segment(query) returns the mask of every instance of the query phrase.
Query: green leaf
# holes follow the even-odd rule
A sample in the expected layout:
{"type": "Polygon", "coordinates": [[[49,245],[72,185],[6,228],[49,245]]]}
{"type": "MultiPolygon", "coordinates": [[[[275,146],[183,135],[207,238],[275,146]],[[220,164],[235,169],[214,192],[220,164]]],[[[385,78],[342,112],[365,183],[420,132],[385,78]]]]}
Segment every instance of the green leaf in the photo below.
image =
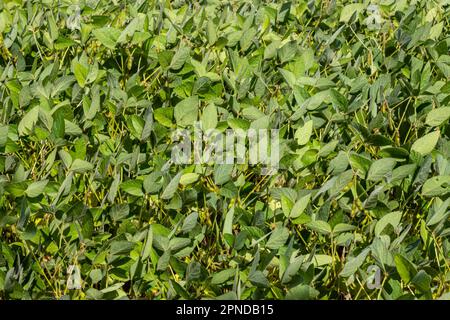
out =
{"type": "Polygon", "coordinates": [[[377,160],[376,161],[372,163],[368,172],[367,180],[376,182],[381,180],[391,174],[397,162],[395,159],[391,158],[385,158],[377,160]]]}
{"type": "Polygon", "coordinates": [[[236,274],[236,269],[232,268],[234,269],[228,269],[222,270],[214,274],[211,280],[211,284],[216,285],[221,284],[225,282],[236,274]]]}
{"type": "Polygon", "coordinates": [[[216,165],[214,169],[214,183],[217,185],[222,185],[227,182],[231,179],[231,175],[233,171],[234,165],[232,164],[224,164],[220,165],[216,165]]]}
{"type": "Polygon", "coordinates": [[[26,182],[22,181],[24,182],[17,182],[9,183],[5,185],[5,190],[11,194],[16,197],[21,197],[24,193],[26,190],[28,186],[27,186],[26,182]]]}
{"type": "Polygon", "coordinates": [[[175,237],[171,239],[170,238],[169,246],[169,250],[171,250],[175,252],[187,246],[191,243],[191,240],[188,238],[183,238],[175,237]]]}
{"type": "Polygon", "coordinates": [[[165,251],[161,257],[159,259],[157,265],[157,270],[160,271],[164,271],[166,270],[168,266],[170,261],[171,253],[170,251],[165,251]]]}
{"type": "Polygon", "coordinates": [[[174,55],[170,64],[169,68],[173,70],[177,70],[181,68],[189,57],[190,53],[190,48],[185,46],[181,46],[174,55]]]}
{"type": "Polygon", "coordinates": [[[130,209],[128,204],[118,204],[120,205],[115,205],[111,208],[110,215],[113,221],[119,221],[124,219],[129,215],[130,209]]]}
{"type": "Polygon", "coordinates": [[[172,178],[172,179],[166,187],[163,192],[161,196],[161,199],[166,199],[164,200],[171,199],[174,195],[178,187],[182,174],[182,172],[179,172],[176,176],[172,178]]]}
{"type": "Polygon", "coordinates": [[[432,277],[424,271],[420,269],[417,273],[411,280],[412,285],[413,283],[422,293],[430,292],[431,289],[431,285],[432,277]]]}
{"type": "Polygon", "coordinates": [[[56,111],[53,115],[53,122],[52,133],[58,138],[63,138],[65,133],[65,125],[64,116],[62,112],[60,112],[56,111]]]}
{"type": "Polygon", "coordinates": [[[154,127],[153,122],[153,113],[151,108],[148,108],[144,116],[144,125],[142,130],[141,133],[140,139],[141,141],[145,141],[149,138],[154,127]]]}
{"type": "Polygon", "coordinates": [[[98,269],[94,269],[90,271],[89,276],[92,281],[93,284],[95,284],[99,282],[103,279],[103,275],[102,270],[98,269]]]}
{"type": "Polygon", "coordinates": [[[351,166],[360,176],[365,177],[366,173],[368,172],[370,167],[372,163],[372,161],[368,158],[359,154],[353,153],[352,152],[349,156],[349,162],[351,166]]]}
{"type": "MultiPolygon", "coordinates": [[[[450,211],[446,211],[450,203],[450,198],[447,198],[447,199],[438,206],[437,204],[434,209],[434,210],[430,212],[433,215],[430,214],[428,215],[426,224],[427,226],[431,226],[437,224],[447,218],[448,215],[450,215],[450,211]]],[[[435,200],[438,201],[438,199],[435,200]]]]}
{"type": "Polygon", "coordinates": [[[394,258],[395,264],[398,272],[401,278],[404,282],[407,285],[416,274],[417,272],[416,268],[408,259],[403,256],[399,254],[397,254],[394,258]]]}
{"type": "Polygon", "coordinates": [[[159,191],[162,187],[160,180],[162,179],[162,173],[157,171],[153,172],[144,178],[143,183],[143,185],[145,192],[151,194],[159,192],[159,191]]]}
{"type": "Polygon", "coordinates": [[[142,249],[141,254],[143,260],[148,258],[150,256],[152,248],[153,242],[153,230],[152,226],[149,226],[146,236],[145,241],[145,243],[142,249]]]}
{"type": "Polygon", "coordinates": [[[56,96],[59,93],[64,91],[70,87],[76,79],[75,77],[71,75],[66,75],[68,76],[64,76],[55,81],[54,85],[53,86],[52,96],[56,96]]]}
{"type": "Polygon", "coordinates": [[[266,288],[270,287],[270,284],[263,272],[259,270],[256,270],[249,275],[248,280],[253,284],[259,287],[263,287],[266,288]]]}
{"type": "Polygon", "coordinates": [[[252,27],[244,32],[243,32],[242,36],[239,41],[240,45],[242,51],[246,51],[251,45],[257,33],[257,30],[253,27],[252,27]]]}
{"type": "Polygon", "coordinates": [[[319,295],[319,291],[308,285],[304,284],[300,284],[290,289],[289,290],[286,295],[286,300],[311,300],[315,299],[319,295]]]}
{"type": "Polygon", "coordinates": [[[108,200],[112,203],[113,203],[117,193],[120,182],[120,175],[118,174],[116,174],[112,183],[109,190],[108,195],[108,200]]]}
{"type": "Polygon", "coordinates": [[[126,28],[122,31],[121,31],[120,35],[117,40],[118,43],[125,43],[127,39],[131,38],[139,27],[140,25],[140,20],[141,20],[139,16],[135,18],[126,26],[126,28]]]}
{"type": "Polygon", "coordinates": [[[340,110],[345,112],[348,108],[348,102],[345,96],[341,94],[341,93],[334,89],[330,89],[330,98],[332,103],[340,110]]]}
{"type": "Polygon", "coordinates": [[[7,141],[9,128],[8,125],[4,125],[0,124],[0,147],[4,147],[5,146],[7,141]]]}
{"type": "Polygon", "coordinates": [[[60,35],[54,44],[55,49],[58,50],[63,50],[69,47],[76,45],[76,42],[71,39],[65,37],[61,35],[60,35]]]}
{"type": "Polygon", "coordinates": [[[99,88],[98,86],[94,86],[92,89],[92,100],[88,110],[85,115],[85,118],[89,120],[93,119],[99,111],[100,109],[100,97],[99,88]]]}
{"type": "Polygon", "coordinates": [[[112,255],[122,255],[127,254],[132,251],[135,246],[136,245],[132,242],[124,240],[116,240],[112,242],[111,241],[109,253],[112,255]]]}
{"type": "Polygon", "coordinates": [[[417,166],[416,164],[407,164],[409,165],[404,165],[397,168],[392,171],[392,178],[390,182],[400,181],[409,176],[412,176],[416,170],[417,166]]]}
{"type": "Polygon", "coordinates": [[[210,45],[214,44],[217,40],[217,35],[216,28],[217,28],[215,24],[212,20],[208,20],[206,33],[207,31],[207,37],[209,45],[210,45]]]}
{"type": "Polygon", "coordinates": [[[275,40],[265,47],[264,54],[264,59],[266,60],[271,59],[275,57],[277,53],[277,50],[280,46],[280,41],[276,40],[275,40]]]}
{"type": "Polygon", "coordinates": [[[298,45],[295,41],[291,41],[282,46],[278,51],[278,56],[282,64],[283,63],[288,62],[294,58],[296,54],[298,49],[298,45]]]}
{"type": "Polygon", "coordinates": [[[339,275],[342,277],[348,277],[356,273],[357,270],[361,267],[370,251],[370,248],[365,248],[360,254],[355,257],[352,257],[348,259],[339,275]]]}
{"type": "Polygon", "coordinates": [[[269,239],[266,244],[266,247],[270,249],[274,249],[274,250],[278,249],[285,244],[289,236],[289,231],[287,228],[283,227],[277,227],[272,233],[269,239]]]}
{"type": "Polygon", "coordinates": [[[174,109],[171,107],[162,107],[164,108],[159,108],[154,111],[154,117],[157,122],[167,127],[172,127],[173,111],[174,109]]]}

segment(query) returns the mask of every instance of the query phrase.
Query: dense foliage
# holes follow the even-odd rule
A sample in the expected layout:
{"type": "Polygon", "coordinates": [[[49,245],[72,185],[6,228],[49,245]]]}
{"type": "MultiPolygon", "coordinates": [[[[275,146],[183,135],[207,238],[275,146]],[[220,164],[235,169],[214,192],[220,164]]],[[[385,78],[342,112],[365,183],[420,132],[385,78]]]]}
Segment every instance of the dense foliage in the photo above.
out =
{"type": "Polygon", "coordinates": [[[240,1],[2,0],[0,10],[0,299],[101,299],[134,298],[162,299],[205,298],[251,299],[394,299],[449,298],[450,278],[450,138],[450,40],[448,0],[408,1],[381,0],[365,1],[240,1]],[[174,129],[189,126],[197,119],[211,129],[280,128],[280,167],[276,175],[261,175],[260,165],[177,165],[170,162],[174,129]],[[81,289],[71,288],[68,280],[74,270],[79,270],[81,289]]]}

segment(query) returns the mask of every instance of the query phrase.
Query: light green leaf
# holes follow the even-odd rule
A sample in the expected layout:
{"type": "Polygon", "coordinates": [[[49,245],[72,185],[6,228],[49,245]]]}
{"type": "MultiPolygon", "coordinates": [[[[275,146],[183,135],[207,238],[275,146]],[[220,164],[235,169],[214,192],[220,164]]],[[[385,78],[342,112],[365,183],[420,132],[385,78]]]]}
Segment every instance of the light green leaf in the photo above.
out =
{"type": "Polygon", "coordinates": [[[393,228],[397,228],[398,224],[399,224],[401,219],[402,213],[401,211],[397,211],[386,214],[382,217],[377,223],[375,227],[375,234],[376,236],[380,236],[383,231],[386,227],[386,226],[390,224],[393,228]]]}
{"type": "Polygon", "coordinates": [[[111,27],[102,27],[104,28],[94,29],[92,32],[97,39],[98,40],[105,46],[110,49],[114,49],[121,34],[121,30],[111,27]]]}
{"type": "Polygon", "coordinates": [[[89,70],[87,66],[85,66],[79,62],[74,60],[73,63],[73,72],[78,83],[80,87],[84,88],[85,84],[86,84],[86,80],[89,70]]]}
{"type": "Polygon", "coordinates": [[[124,191],[131,195],[133,195],[139,197],[143,196],[142,186],[142,182],[139,180],[129,180],[125,181],[120,184],[120,188],[124,191]]]}
{"type": "Polygon", "coordinates": [[[439,108],[433,109],[427,114],[426,120],[426,124],[430,126],[435,127],[439,126],[445,123],[449,120],[450,116],[450,107],[443,107],[439,108]]]}
{"type": "Polygon", "coordinates": [[[48,182],[48,179],[45,180],[34,182],[28,186],[28,187],[25,191],[25,193],[28,197],[33,198],[38,196],[42,194],[48,182]]]}
{"type": "Polygon", "coordinates": [[[165,251],[161,257],[159,259],[157,265],[157,270],[160,271],[165,271],[168,266],[170,261],[171,253],[170,251],[165,251]]]}
{"type": "Polygon", "coordinates": [[[79,126],[72,122],[66,119],[64,119],[64,123],[65,127],[64,132],[65,130],[65,134],[76,136],[81,135],[82,133],[82,131],[79,126]]]}
{"type": "Polygon", "coordinates": [[[326,221],[318,220],[314,220],[316,221],[312,221],[306,224],[306,228],[307,227],[317,232],[327,235],[331,233],[332,231],[331,227],[326,221]]]}
{"type": "Polygon", "coordinates": [[[313,121],[311,120],[309,120],[301,127],[296,130],[295,135],[296,140],[299,145],[304,145],[308,143],[312,134],[313,126],[313,121]]]}
{"type": "Polygon", "coordinates": [[[416,274],[417,270],[413,263],[411,263],[408,259],[403,256],[399,254],[397,254],[394,258],[395,264],[398,272],[405,284],[408,284],[411,280],[416,274]]]}
{"type": "Polygon", "coordinates": [[[198,212],[193,212],[184,219],[181,231],[184,233],[190,232],[197,224],[197,220],[199,215],[198,212]]]}
{"type": "Polygon", "coordinates": [[[183,186],[191,184],[197,181],[199,177],[200,176],[196,173],[185,173],[187,174],[183,174],[180,179],[180,184],[185,185],[183,186]]]}
{"type": "Polygon", "coordinates": [[[432,26],[429,33],[429,39],[436,40],[438,39],[442,32],[444,26],[444,22],[442,21],[432,26]]]}
{"type": "Polygon", "coordinates": [[[448,193],[450,192],[450,176],[435,176],[425,181],[425,182],[422,187],[422,195],[430,197],[437,196],[443,196],[448,193]]]}
{"type": "Polygon", "coordinates": [[[199,101],[197,96],[192,96],[183,100],[176,105],[174,109],[174,114],[177,125],[184,127],[189,125],[193,125],[197,119],[198,107],[198,103],[199,101]]]}
{"type": "Polygon", "coordinates": [[[38,120],[39,114],[39,106],[36,106],[30,110],[22,119],[19,123],[18,128],[18,132],[20,136],[30,134],[38,120]]]}
{"type": "Polygon", "coordinates": [[[207,130],[216,128],[218,121],[217,106],[216,108],[215,104],[211,103],[203,110],[203,113],[201,118],[202,128],[205,132],[207,130]]]}
{"type": "MultiPolygon", "coordinates": [[[[446,211],[450,203],[450,198],[448,198],[438,206],[435,206],[434,210],[429,213],[426,224],[427,226],[431,226],[436,224],[444,220],[450,213],[450,211],[446,211]]],[[[434,201],[440,201],[437,197],[434,201]]]]}
{"type": "Polygon", "coordinates": [[[298,199],[300,200],[297,200],[292,209],[290,213],[290,218],[294,219],[300,216],[305,210],[310,201],[311,195],[312,194],[308,194],[298,199]]]}
{"type": "Polygon", "coordinates": [[[233,207],[229,209],[225,217],[225,219],[223,229],[223,235],[228,234],[232,235],[232,229],[234,214],[234,207],[233,207]]]}
{"type": "Polygon", "coordinates": [[[344,223],[340,223],[336,225],[335,225],[333,229],[333,234],[336,234],[334,235],[344,232],[346,232],[354,230],[357,228],[356,226],[344,223]]]}
{"type": "Polygon", "coordinates": [[[440,135],[439,131],[434,131],[420,138],[414,142],[411,148],[411,150],[415,151],[421,154],[422,155],[426,155],[432,152],[436,145],[439,139],[440,135]]]}

